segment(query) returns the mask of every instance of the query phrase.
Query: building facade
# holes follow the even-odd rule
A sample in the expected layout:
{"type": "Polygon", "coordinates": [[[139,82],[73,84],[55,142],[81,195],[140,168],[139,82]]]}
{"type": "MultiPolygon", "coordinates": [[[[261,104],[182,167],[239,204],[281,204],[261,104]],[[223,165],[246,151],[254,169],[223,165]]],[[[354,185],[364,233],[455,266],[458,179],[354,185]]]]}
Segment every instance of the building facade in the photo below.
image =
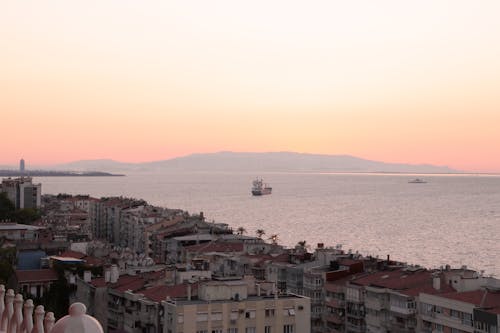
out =
{"type": "Polygon", "coordinates": [[[18,178],[6,178],[2,180],[1,189],[0,191],[6,193],[8,198],[14,203],[16,209],[33,208],[41,208],[41,184],[34,184],[31,177],[20,177],[18,178]]]}

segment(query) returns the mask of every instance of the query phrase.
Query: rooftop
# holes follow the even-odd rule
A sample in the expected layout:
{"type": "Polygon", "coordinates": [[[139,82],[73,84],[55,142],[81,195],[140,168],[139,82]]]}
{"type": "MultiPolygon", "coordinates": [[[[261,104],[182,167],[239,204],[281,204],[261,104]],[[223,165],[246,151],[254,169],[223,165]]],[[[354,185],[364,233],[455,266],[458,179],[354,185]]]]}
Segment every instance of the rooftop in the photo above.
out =
{"type": "Polygon", "coordinates": [[[7,223],[4,222],[0,223],[0,231],[3,230],[37,230],[44,229],[43,227],[39,227],[31,225],[20,224],[16,223],[7,223]]]}
{"type": "Polygon", "coordinates": [[[58,275],[54,270],[50,269],[41,269],[37,270],[16,270],[15,273],[19,284],[23,283],[36,282],[45,282],[54,281],[58,280],[58,275]]]}
{"type": "Polygon", "coordinates": [[[500,292],[496,291],[490,291],[486,289],[482,290],[478,290],[465,292],[457,292],[440,295],[440,297],[460,301],[466,303],[473,304],[480,307],[489,308],[493,308],[500,307],[500,292]]]}

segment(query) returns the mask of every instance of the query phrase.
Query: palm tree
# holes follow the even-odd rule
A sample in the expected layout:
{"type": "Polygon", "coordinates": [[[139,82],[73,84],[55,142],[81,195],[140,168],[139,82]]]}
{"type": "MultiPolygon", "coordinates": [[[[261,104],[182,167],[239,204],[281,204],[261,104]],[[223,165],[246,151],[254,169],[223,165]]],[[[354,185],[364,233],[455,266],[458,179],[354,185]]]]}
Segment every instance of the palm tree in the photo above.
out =
{"type": "Polygon", "coordinates": [[[259,238],[263,238],[262,237],[265,233],[266,232],[262,229],[258,229],[257,228],[256,233],[259,238]]]}
{"type": "Polygon", "coordinates": [[[302,240],[304,241],[299,241],[297,244],[298,246],[302,248],[306,248],[306,242],[307,244],[306,240],[302,240]]]}
{"type": "Polygon", "coordinates": [[[268,238],[271,240],[273,245],[277,245],[278,237],[277,233],[272,235],[268,238]]]}
{"type": "Polygon", "coordinates": [[[308,250],[310,247],[309,243],[308,245],[306,241],[307,240],[302,240],[304,241],[299,241],[296,246],[296,249],[299,249],[305,252],[308,252],[308,250]]]}
{"type": "Polygon", "coordinates": [[[244,227],[240,226],[237,230],[237,234],[240,235],[244,235],[242,234],[246,233],[246,229],[244,227]]]}

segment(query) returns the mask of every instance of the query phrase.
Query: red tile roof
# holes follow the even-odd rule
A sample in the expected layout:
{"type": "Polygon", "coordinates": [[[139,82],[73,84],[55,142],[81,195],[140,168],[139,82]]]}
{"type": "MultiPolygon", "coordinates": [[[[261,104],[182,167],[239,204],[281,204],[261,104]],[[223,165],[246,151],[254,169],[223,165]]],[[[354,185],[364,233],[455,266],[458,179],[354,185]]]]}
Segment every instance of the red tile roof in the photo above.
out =
{"type": "Polygon", "coordinates": [[[90,283],[95,287],[99,288],[100,287],[105,287],[106,285],[106,283],[104,277],[99,277],[101,278],[96,278],[92,279],[90,283]]]}
{"type": "Polygon", "coordinates": [[[433,288],[433,272],[426,270],[410,271],[402,269],[396,269],[398,270],[386,271],[382,271],[367,275],[351,281],[351,283],[359,285],[385,288],[397,291],[403,294],[411,296],[417,296],[420,292],[424,292],[432,294],[453,292],[455,290],[446,284],[441,283],[441,288],[437,290],[433,288]]]}
{"type": "Polygon", "coordinates": [[[103,277],[91,279],[91,284],[95,287],[104,287],[107,285],[112,289],[117,291],[122,292],[129,290],[134,292],[143,288],[148,281],[157,281],[166,274],[163,270],[161,271],[151,272],[147,272],[140,275],[121,275],[118,279],[116,283],[106,283],[103,277]]]}
{"type": "Polygon", "coordinates": [[[16,270],[15,272],[19,285],[20,283],[41,282],[47,282],[59,280],[57,274],[54,270],[50,269],[41,269],[39,270],[16,270]]]}
{"type": "Polygon", "coordinates": [[[103,260],[98,258],[92,257],[80,252],[69,250],[67,250],[62,253],[61,253],[60,257],[69,257],[84,260],[87,265],[94,266],[99,266],[103,264],[103,260]]]}
{"type": "MultiPolygon", "coordinates": [[[[187,297],[187,288],[188,284],[177,284],[179,285],[170,286],[162,285],[148,288],[138,292],[142,294],[147,298],[153,301],[158,302],[166,300],[167,296],[174,298],[178,298],[187,297]]],[[[192,296],[196,295],[198,286],[198,284],[191,284],[192,290],[192,296]]]]}
{"type": "Polygon", "coordinates": [[[85,254],[80,252],[69,250],[67,250],[65,251],[58,256],[63,257],[69,257],[78,259],[82,259],[87,255],[85,254]]]}
{"type": "Polygon", "coordinates": [[[124,292],[129,290],[133,292],[134,292],[143,288],[146,282],[143,278],[138,278],[126,283],[120,283],[120,281],[118,281],[116,286],[112,284],[112,289],[113,289],[120,292],[124,292]]]}
{"type": "Polygon", "coordinates": [[[461,292],[457,292],[440,295],[440,297],[451,299],[467,303],[473,304],[477,306],[488,308],[500,307],[500,292],[494,292],[486,290],[474,290],[476,291],[461,292]]]}

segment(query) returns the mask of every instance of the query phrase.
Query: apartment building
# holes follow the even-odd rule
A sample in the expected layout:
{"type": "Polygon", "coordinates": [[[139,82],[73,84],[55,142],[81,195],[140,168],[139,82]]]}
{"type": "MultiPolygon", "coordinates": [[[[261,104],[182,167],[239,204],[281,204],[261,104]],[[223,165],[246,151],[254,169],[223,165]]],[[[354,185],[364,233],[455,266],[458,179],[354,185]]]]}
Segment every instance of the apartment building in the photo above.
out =
{"type": "Polygon", "coordinates": [[[162,295],[156,287],[163,286],[171,279],[170,273],[163,270],[140,273],[134,275],[126,274],[121,275],[117,266],[112,264],[111,268],[106,268],[103,277],[92,278],[90,271],[85,271],[83,278],[76,278],[76,292],[69,297],[73,301],[79,301],[86,305],[88,313],[93,315],[102,325],[106,332],[114,330],[124,330],[131,333],[141,332],[156,333],[161,333],[159,315],[161,311],[161,304],[144,296],[143,292],[152,288],[156,288],[152,294],[162,295]]]}
{"type": "Polygon", "coordinates": [[[330,271],[325,274],[324,292],[322,316],[322,323],[323,325],[322,332],[334,333],[345,332],[346,317],[346,313],[345,309],[346,305],[346,286],[347,282],[353,279],[358,275],[363,273],[364,269],[363,260],[355,260],[347,258],[342,258],[337,261],[333,261],[330,266],[330,271]]]}
{"type": "Polygon", "coordinates": [[[8,223],[2,222],[0,225],[0,237],[5,238],[11,240],[16,240],[25,241],[23,240],[31,241],[35,241],[39,239],[40,233],[46,228],[30,225],[21,224],[15,223],[8,223]]]}
{"type": "Polygon", "coordinates": [[[500,307],[493,307],[485,309],[475,308],[473,313],[475,333],[500,333],[500,307]]]}
{"type": "Polygon", "coordinates": [[[6,193],[8,198],[12,201],[16,209],[33,208],[41,208],[41,184],[34,184],[32,181],[32,177],[20,177],[18,178],[4,178],[0,187],[0,192],[6,193]]]}
{"type": "Polygon", "coordinates": [[[178,333],[183,332],[206,333],[295,333],[310,332],[310,300],[306,297],[294,295],[278,295],[275,289],[274,293],[262,293],[261,287],[257,286],[257,292],[254,296],[248,293],[248,283],[242,280],[201,282],[198,288],[198,297],[194,298],[189,290],[186,298],[167,299],[164,303],[165,311],[164,333],[178,333]]]}
{"type": "Polygon", "coordinates": [[[441,295],[432,295],[425,293],[420,293],[420,306],[421,328],[420,332],[444,332],[459,333],[468,332],[472,333],[477,332],[488,332],[489,328],[491,333],[498,329],[494,319],[495,311],[500,305],[500,287],[492,288],[486,287],[478,290],[461,292],[454,292],[441,295]],[[493,313],[487,311],[493,308],[493,313]],[[478,314],[478,320],[473,316],[478,314]]]}

